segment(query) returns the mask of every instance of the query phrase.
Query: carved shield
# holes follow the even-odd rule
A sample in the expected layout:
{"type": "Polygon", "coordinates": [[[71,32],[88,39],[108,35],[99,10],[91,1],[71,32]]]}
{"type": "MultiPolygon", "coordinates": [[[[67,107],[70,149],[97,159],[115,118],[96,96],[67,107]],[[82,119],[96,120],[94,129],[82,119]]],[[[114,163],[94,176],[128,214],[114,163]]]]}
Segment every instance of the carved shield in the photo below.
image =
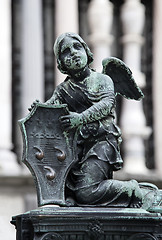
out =
{"type": "Polygon", "coordinates": [[[19,122],[23,136],[23,161],[27,166],[31,172],[34,178],[37,191],[38,201],[38,205],[41,206],[46,204],[50,204],[65,205],[65,182],[69,171],[76,160],[76,135],[75,130],[67,132],[62,129],[59,118],[69,113],[66,105],[48,105],[44,104],[36,103],[34,107],[27,117],[19,121],[19,122]]]}

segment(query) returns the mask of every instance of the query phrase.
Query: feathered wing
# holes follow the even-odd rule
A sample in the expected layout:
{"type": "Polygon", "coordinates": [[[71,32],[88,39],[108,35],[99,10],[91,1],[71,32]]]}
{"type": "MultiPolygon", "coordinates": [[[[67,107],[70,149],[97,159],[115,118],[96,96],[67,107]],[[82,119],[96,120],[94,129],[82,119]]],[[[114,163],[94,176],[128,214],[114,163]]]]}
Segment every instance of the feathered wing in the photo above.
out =
{"type": "Polygon", "coordinates": [[[140,88],[136,84],[131,71],[125,63],[119,59],[114,57],[109,57],[111,58],[107,58],[102,61],[103,69],[102,73],[107,75],[110,76],[114,83],[114,86],[116,95],[118,94],[128,99],[132,99],[139,100],[144,97],[144,96],[140,88]]]}

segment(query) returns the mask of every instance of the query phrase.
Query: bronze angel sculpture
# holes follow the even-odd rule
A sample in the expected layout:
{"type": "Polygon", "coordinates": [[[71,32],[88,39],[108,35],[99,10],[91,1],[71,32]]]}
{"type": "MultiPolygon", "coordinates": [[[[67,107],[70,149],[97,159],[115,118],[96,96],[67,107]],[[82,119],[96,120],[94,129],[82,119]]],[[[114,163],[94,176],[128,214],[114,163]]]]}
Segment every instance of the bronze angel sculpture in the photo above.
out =
{"type": "Polygon", "coordinates": [[[161,192],[153,184],[139,184],[136,180],[124,181],[120,181],[112,179],[113,172],[122,169],[123,161],[120,154],[121,132],[114,119],[116,96],[118,94],[128,99],[140,100],[143,96],[142,92],[136,84],[131,71],[121,60],[112,57],[103,60],[103,73],[98,73],[89,67],[93,60],[93,56],[88,46],[79,35],[72,33],[64,33],[58,37],[54,45],[54,52],[57,60],[58,68],[61,72],[68,75],[63,83],[57,86],[51,98],[45,103],[49,105],[58,104],[67,104],[69,112],[67,115],[59,117],[63,129],[68,132],[75,128],[78,132],[77,143],[77,161],[72,167],[66,179],[66,197],[67,205],[76,206],[93,206],[116,207],[134,207],[138,208],[147,206],[147,209],[153,205],[159,205],[161,201],[161,192]]]}

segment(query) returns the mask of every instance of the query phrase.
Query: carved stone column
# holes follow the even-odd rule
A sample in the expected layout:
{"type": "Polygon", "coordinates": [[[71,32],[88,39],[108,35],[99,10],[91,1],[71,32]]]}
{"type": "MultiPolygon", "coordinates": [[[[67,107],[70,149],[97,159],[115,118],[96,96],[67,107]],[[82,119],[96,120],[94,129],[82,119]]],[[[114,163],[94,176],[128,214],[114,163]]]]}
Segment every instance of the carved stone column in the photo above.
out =
{"type": "Polygon", "coordinates": [[[38,0],[23,0],[22,3],[22,116],[26,116],[27,110],[35,99],[40,99],[38,100],[43,101],[44,89],[44,75],[43,52],[43,43],[42,20],[42,2],[38,0]]]}
{"type": "Polygon", "coordinates": [[[0,68],[1,83],[0,94],[0,109],[1,113],[0,120],[0,175],[14,175],[19,172],[19,168],[16,162],[14,153],[11,151],[12,147],[12,143],[11,138],[12,130],[11,101],[11,85],[12,87],[11,78],[11,10],[10,8],[11,4],[11,0],[4,0],[6,1],[1,1],[0,12],[0,68]]]}
{"type": "Polygon", "coordinates": [[[106,0],[92,0],[90,3],[88,11],[88,17],[90,30],[91,34],[90,33],[89,40],[91,45],[93,49],[94,57],[94,61],[93,66],[97,71],[101,71],[102,69],[102,61],[105,57],[109,57],[111,55],[110,53],[111,49],[111,45],[113,38],[113,37],[110,33],[112,25],[113,15],[113,7],[111,2],[106,0]]]}
{"type": "MultiPolygon", "coordinates": [[[[78,33],[78,1],[74,0],[56,0],[55,3],[55,36],[57,37],[61,34],[65,32],[71,32],[78,33]]],[[[55,72],[56,72],[56,76],[55,85],[57,85],[61,83],[65,78],[65,76],[56,69],[55,72]]]]}
{"type": "Polygon", "coordinates": [[[153,40],[154,38],[153,54],[154,58],[153,65],[153,84],[154,114],[154,127],[155,133],[154,131],[155,147],[155,154],[156,166],[160,176],[161,176],[162,170],[162,109],[161,105],[162,101],[162,69],[161,65],[162,61],[162,34],[161,30],[162,16],[162,1],[160,0],[155,0],[154,3],[154,33],[153,40]]]}
{"type": "MultiPolygon", "coordinates": [[[[146,121],[143,110],[142,101],[138,102],[133,100],[123,100],[123,109],[121,121],[121,125],[123,134],[125,155],[125,170],[130,173],[146,173],[147,170],[145,166],[145,153],[144,144],[143,140],[149,136],[150,132],[150,128],[146,127],[146,121]]],[[[133,73],[136,82],[139,87],[143,88],[145,85],[145,76],[141,72],[141,47],[144,41],[142,34],[145,18],[145,9],[139,0],[126,0],[121,9],[121,18],[123,26],[123,31],[124,35],[122,39],[124,51],[123,50],[125,63],[129,66],[133,73]]]]}

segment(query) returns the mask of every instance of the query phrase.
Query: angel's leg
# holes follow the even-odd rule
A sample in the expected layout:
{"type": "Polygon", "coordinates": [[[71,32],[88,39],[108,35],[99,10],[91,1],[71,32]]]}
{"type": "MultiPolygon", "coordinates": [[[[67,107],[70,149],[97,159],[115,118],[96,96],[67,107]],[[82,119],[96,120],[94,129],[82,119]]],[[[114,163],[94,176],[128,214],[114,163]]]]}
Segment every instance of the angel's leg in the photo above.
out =
{"type": "Polygon", "coordinates": [[[111,169],[110,165],[105,161],[101,161],[94,157],[90,157],[82,164],[77,174],[75,189],[76,189],[75,193],[77,202],[84,205],[94,205],[98,206],[100,205],[118,207],[129,207],[131,203],[133,207],[140,207],[142,202],[142,196],[140,188],[138,184],[135,180],[127,181],[121,181],[109,179],[108,178],[109,173],[111,169]]]}

